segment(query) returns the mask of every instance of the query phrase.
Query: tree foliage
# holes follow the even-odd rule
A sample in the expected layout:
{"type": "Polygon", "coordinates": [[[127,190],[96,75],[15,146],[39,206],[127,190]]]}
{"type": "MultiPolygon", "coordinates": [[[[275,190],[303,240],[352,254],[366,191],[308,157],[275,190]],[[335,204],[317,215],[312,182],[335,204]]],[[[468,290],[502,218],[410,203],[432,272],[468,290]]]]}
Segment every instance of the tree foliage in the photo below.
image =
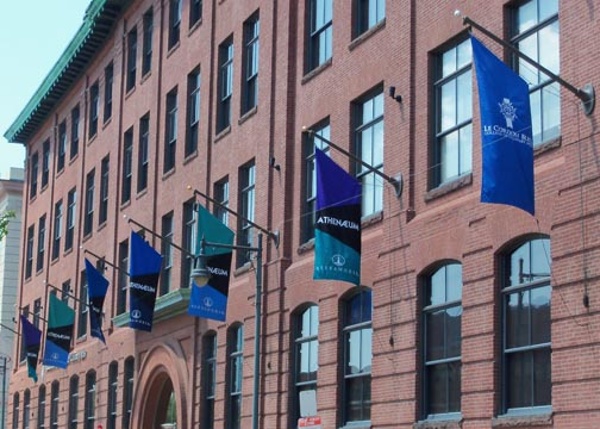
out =
{"type": "Polygon", "coordinates": [[[15,215],[14,211],[7,211],[1,214],[0,215],[0,241],[7,235],[8,231],[8,227],[9,221],[10,219],[15,217],[15,215]]]}

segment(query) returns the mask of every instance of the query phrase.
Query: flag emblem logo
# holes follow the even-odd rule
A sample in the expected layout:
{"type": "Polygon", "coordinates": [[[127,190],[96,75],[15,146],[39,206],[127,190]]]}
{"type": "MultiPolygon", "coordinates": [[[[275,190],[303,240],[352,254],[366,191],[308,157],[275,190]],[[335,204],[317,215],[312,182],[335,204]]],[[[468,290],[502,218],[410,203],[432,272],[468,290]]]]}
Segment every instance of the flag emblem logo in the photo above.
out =
{"type": "Polygon", "coordinates": [[[517,110],[512,103],[509,98],[504,98],[502,103],[498,103],[500,108],[500,113],[504,116],[506,123],[507,128],[513,129],[513,122],[517,117],[516,112],[517,110]]]}
{"type": "Polygon", "coordinates": [[[141,310],[136,310],[138,309],[131,311],[131,317],[134,319],[140,319],[142,315],[141,310]]]}
{"type": "Polygon", "coordinates": [[[212,298],[208,297],[206,297],[203,299],[203,303],[206,307],[210,308],[212,307],[214,303],[212,298]]]}
{"type": "Polygon", "coordinates": [[[334,254],[336,255],[333,255],[331,260],[332,260],[333,265],[338,266],[336,267],[341,267],[345,265],[346,261],[343,255],[339,254],[334,254]]]}

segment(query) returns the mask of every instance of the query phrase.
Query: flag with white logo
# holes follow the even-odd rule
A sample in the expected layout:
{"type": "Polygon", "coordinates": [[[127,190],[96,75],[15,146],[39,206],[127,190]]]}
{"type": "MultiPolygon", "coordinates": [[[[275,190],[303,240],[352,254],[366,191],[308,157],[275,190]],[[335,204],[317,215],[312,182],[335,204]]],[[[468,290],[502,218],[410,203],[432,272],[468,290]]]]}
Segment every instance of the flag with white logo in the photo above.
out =
{"type": "Polygon", "coordinates": [[[482,142],[482,173],[481,202],[511,205],[535,215],[533,145],[531,112],[528,86],[526,82],[485,47],[479,40],[471,36],[473,55],[478,84],[482,142]]]}
{"type": "Polygon", "coordinates": [[[207,244],[204,250],[204,254],[206,258],[206,268],[211,273],[207,285],[192,284],[192,288],[188,311],[190,315],[221,321],[225,321],[227,305],[232,257],[234,234],[229,228],[202,206],[198,204],[198,229],[196,249],[196,255],[200,250],[200,242],[203,237],[207,244]],[[212,244],[222,244],[224,247],[209,246],[212,244]]]}
{"type": "Polygon", "coordinates": [[[129,291],[130,301],[129,305],[130,313],[130,317],[129,326],[134,329],[145,331],[151,331],[153,322],[154,309],[157,293],[157,287],[162,264],[162,256],[154,249],[138,234],[132,231],[130,238],[129,273],[130,277],[129,291]]]}
{"type": "Polygon", "coordinates": [[[41,331],[23,315],[21,315],[22,339],[24,343],[28,372],[28,376],[37,382],[38,378],[36,373],[41,340],[41,331]]]}
{"type": "Polygon", "coordinates": [[[66,368],[68,364],[69,353],[71,349],[71,345],[75,316],[75,311],[65,302],[58,299],[55,294],[50,294],[49,299],[48,321],[44,351],[43,365],[62,368],[66,368]]]}
{"type": "Polygon", "coordinates": [[[315,147],[317,193],[316,194],[315,249],[315,257],[313,277],[316,280],[337,280],[349,282],[356,285],[360,285],[361,241],[361,207],[362,191],[360,182],[341,168],[322,151],[315,147]]]}
{"type": "Polygon", "coordinates": [[[102,331],[102,318],[103,306],[108,287],[108,281],[90,262],[86,257],[85,262],[86,275],[88,283],[90,327],[91,336],[98,338],[104,343],[106,343],[104,335],[102,331]]]}

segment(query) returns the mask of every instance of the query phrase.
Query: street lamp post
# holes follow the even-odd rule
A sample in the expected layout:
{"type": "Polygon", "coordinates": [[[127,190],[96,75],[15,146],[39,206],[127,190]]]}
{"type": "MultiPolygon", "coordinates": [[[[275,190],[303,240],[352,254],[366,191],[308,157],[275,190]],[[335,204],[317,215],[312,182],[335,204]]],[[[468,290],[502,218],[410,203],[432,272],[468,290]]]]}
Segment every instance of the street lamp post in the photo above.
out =
{"type": "Polygon", "coordinates": [[[208,281],[210,277],[210,273],[206,266],[206,257],[205,250],[206,246],[217,248],[237,250],[243,250],[256,253],[256,287],[255,312],[254,362],[252,406],[252,429],[259,429],[259,394],[260,372],[260,343],[262,319],[262,265],[263,233],[258,233],[258,247],[220,244],[222,243],[205,242],[204,236],[201,240],[199,252],[195,258],[193,270],[191,272],[191,280],[199,286],[205,285],[208,281]]]}

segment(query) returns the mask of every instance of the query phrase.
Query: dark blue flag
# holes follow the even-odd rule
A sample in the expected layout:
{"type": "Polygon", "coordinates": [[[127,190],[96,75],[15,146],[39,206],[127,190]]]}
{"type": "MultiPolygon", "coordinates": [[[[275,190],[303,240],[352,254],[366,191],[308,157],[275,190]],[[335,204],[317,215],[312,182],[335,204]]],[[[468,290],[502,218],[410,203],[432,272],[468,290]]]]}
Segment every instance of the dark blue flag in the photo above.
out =
{"type": "Polygon", "coordinates": [[[130,238],[130,253],[129,266],[130,282],[129,286],[130,304],[130,320],[129,325],[131,328],[151,332],[157,291],[157,286],[162,264],[162,256],[157,252],[139,235],[132,231],[130,238]]]}
{"type": "MultiPolygon", "coordinates": [[[[206,266],[212,276],[206,285],[200,285],[193,284],[188,310],[189,315],[225,322],[229,287],[231,262],[233,249],[229,247],[212,247],[208,244],[203,251],[206,256],[206,266]]],[[[233,246],[234,233],[203,206],[199,205],[198,216],[197,253],[199,253],[200,240],[203,238],[209,243],[221,244],[227,246],[233,246]]]]}
{"type": "Polygon", "coordinates": [[[317,190],[316,195],[315,248],[315,257],[313,279],[318,280],[340,280],[360,285],[361,243],[361,207],[362,191],[360,182],[341,168],[322,151],[315,148],[317,190]]]}
{"type": "Polygon", "coordinates": [[[47,328],[43,362],[44,365],[58,367],[63,369],[67,367],[72,338],[75,315],[75,311],[64,302],[58,299],[55,294],[51,294],[49,298],[48,323],[47,328]]]}
{"type": "Polygon", "coordinates": [[[533,146],[531,112],[528,85],[524,80],[495,56],[479,41],[471,35],[473,55],[478,85],[481,122],[482,148],[482,176],[481,201],[486,203],[509,204],[535,215],[533,146]]]}
{"type": "Polygon", "coordinates": [[[102,318],[103,306],[108,287],[108,281],[86,258],[85,261],[86,275],[88,283],[89,308],[90,324],[90,332],[92,337],[98,338],[104,343],[106,343],[104,335],[102,331],[102,318]]]}
{"type": "Polygon", "coordinates": [[[28,372],[28,376],[37,382],[38,378],[36,372],[41,341],[41,331],[24,316],[20,315],[22,330],[22,338],[24,342],[28,372]]]}

